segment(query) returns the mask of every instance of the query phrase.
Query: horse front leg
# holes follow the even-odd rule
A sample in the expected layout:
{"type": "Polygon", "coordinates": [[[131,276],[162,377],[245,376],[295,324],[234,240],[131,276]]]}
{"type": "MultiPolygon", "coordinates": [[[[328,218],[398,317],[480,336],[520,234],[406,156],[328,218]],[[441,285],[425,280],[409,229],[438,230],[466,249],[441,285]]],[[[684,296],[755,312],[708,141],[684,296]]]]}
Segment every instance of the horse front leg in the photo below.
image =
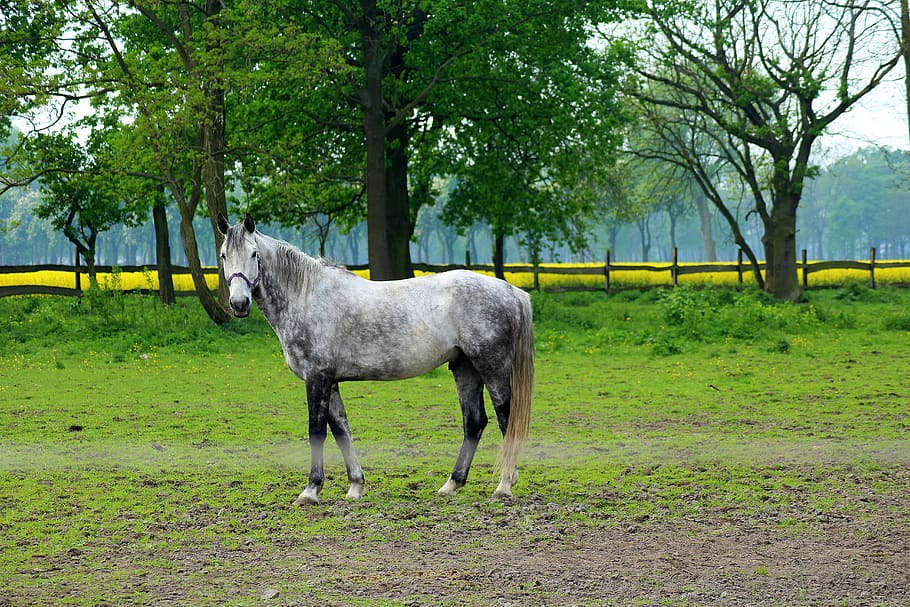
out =
{"type": "Polygon", "coordinates": [[[327,423],[330,405],[333,382],[323,375],[306,381],[309,421],[309,442],[311,453],[311,468],[307,487],[294,502],[295,505],[318,504],[324,481],[324,446],[327,434],[327,423]]]}
{"type": "Polygon", "coordinates": [[[328,415],[328,423],[337,444],[342,453],[344,459],[350,486],[346,496],[349,499],[358,499],[362,497],[364,489],[364,475],[353,447],[352,437],[344,406],[337,382],[332,387],[328,415]]]}

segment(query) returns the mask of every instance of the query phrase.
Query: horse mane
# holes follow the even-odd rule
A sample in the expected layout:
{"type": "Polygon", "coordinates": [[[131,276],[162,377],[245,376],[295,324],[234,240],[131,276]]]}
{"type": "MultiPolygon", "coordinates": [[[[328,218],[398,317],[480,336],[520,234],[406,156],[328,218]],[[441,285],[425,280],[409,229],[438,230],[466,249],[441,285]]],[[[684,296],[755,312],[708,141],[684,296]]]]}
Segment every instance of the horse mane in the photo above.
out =
{"type": "Polygon", "coordinates": [[[298,290],[308,290],[309,286],[313,284],[313,279],[322,271],[326,269],[338,270],[347,273],[351,273],[343,266],[321,257],[314,257],[309,255],[290,243],[263,234],[257,231],[256,235],[273,249],[277,266],[274,271],[285,281],[289,289],[298,290]]]}

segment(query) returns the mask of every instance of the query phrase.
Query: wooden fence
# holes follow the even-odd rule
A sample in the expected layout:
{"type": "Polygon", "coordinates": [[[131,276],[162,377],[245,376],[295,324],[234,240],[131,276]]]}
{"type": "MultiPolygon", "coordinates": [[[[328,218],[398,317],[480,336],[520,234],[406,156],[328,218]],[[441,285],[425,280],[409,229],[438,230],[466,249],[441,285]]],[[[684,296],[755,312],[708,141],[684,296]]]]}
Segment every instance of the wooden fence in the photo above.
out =
{"type": "MultiPolygon", "coordinates": [[[[599,290],[609,292],[625,288],[639,288],[644,285],[616,285],[615,277],[623,272],[645,272],[666,275],[667,281],[660,280],[658,285],[677,286],[682,276],[702,274],[736,274],[736,283],[751,282],[752,265],[744,261],[741,251],[735,263],[710,263],[680,264],[675,249],[671,263],[644,263],[624,264],[615,262],[607,251],[604,264],[580,266],[553,264],[534,265],[510,264],[506,267],[507,274],[531,274],[531,282],[522,286],[529,289],[550,291],[599,290]],[[595,287],[588,278],[585,284],[565,284],[555,287],[541,286],[541,275],[550,275],[599,277],[595,287]]],[[[31,294],[44,294],[78,296],[82,293],[82,277],[86,272],[84,267],[51,264],[22,266],[0,266],[0,297],[31,294]],[[73,274],[72,286],[37,284],[4,284],[3,275],[40,272],[53,271],[73,274]]],[[[849,270],[863,272],[871,289],[876,287],[876,271],[893,268],[910,268],[910,261],[877,261],[874,247],[868,261],[808,261],[805,249],[796,265],[804,288],[811,288],[809,277],[814,273],[831,270],[849,270]]],[[[489,273],[493,273],[493,265],[472,263],[462,265],[441,265],[417,263],[413,265],[415,271],[433,273],[459,268],[489,273]]],[[[98,274],[123,273],[146,273],[155,266],[96,266],[98,274]]],[[[174,276],[189,274],[189,268],[173,266],[174,276]]],[[[208,275],[217,275],[219,269],[210,266],[203,271],[208,275]]],[[[910,270],[905,280],[891,281],[901,284],[910,284],[910,270]]],[[[177,295],[193,295],[193,290],[178,290],[177,295]]],[[[353,271],[365,270],[368,266],[347,266],[353,271]]],[[[760,270],[764,272],[765,264],[759,263],[760,270]]]]}
{"type": "MultiPolygon", "coordinates": [[[[39,294],[73,296],[81,296],[83,289],[83,277],[87,275],[87,267],[61,264],[38,264],[34,265],[0,266],[0,297],[19,295],[30,295],[39,294]],[[46,284],[4,284],[4,276],[10,275],[40,272],[44,271],[64,273],[73,275],[71,287],[46,284]]],[[[156,270],[156,266],[111,266],[97,265],[95,269],[97,274],[113,274],[120,273],[125,274],[138,273],[142,274],[156,270]]],[[[191,274],[189,268],[181,266],[172,266],[172,272],[174,276],[191,274]]],[[[207,275],[216,276],[219,271],[217,267],[207,267],[202,270],[207,275]]],[[[175,293],[179,296],[196,295],[194,290],[180,290],[175,293]]],[[[144,292],[149,289],[137,289],[144,292]]]]}

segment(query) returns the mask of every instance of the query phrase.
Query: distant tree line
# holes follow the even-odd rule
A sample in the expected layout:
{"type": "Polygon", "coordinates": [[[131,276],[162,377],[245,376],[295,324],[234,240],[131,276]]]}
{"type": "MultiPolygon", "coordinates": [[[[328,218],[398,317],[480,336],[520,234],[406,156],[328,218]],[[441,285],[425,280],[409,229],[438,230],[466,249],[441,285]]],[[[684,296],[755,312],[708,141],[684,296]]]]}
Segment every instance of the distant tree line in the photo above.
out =
{"type": "MultiPolygon", "coordinates": [[[[865,259],[871,247],[876,247],[880,259],[910,259],[910,215],[906,212],[910,190],[910,159],[905,152],[866,146],[823,167],[807,185],[796,238],[800,249],[806,248],[810,259],[865,259]]],[[[542,262],[602,262],[606,248],[611,250],[615,261],[669,261],[676,246],[681,261],[735,261],[738,248],[724,223],[710,207],[705,209],[710,227],[706,241],[697,201],[698,189],[682,189],[676,199],[666,200],[622,224],[608,214],[593,218],[587,245],[578,251],[563,242],[544,242],[541,251],[542,262]]],[[[73,263],[74,245],[48,221],[34,214],[42,200],[37,187],[12,190],[0,196],[0,266],[46,263],[73,263]]],[[[445,202],[442,198],[421,209],[410,248],[413,261],[441,264],[462,264],[468,256],[475,263],[492,263],[493,234],[487,225],[477,222],[462,233],[442,218],[445,202]]],[[[321,254],[348,266],[368,263],[365,221],[344,231],[316,217],[297,227],[266,223],[261,229],[298,245],[311,254],[321,254]]],[[[154,229],[150,215],[135,226],[116,224],[98,237],[96,255],[99,265],[156,265],[154,229]]],[[[204,230],[204,218],[196,220],[202,262],[210,267],[217,264],[213,237],[204,230]]],[[[531,262],[531,252],[516,239],[508,238],[504,248],[508,261],[531,262]]],[[[745,223],[746,238],[757,248],[761,242],[761,226],[757,218],[745,223]]],[[[179,242],[177,210],[168,206],[171,241],[179,242]]],[[[186,267],[186,257],[179,247],[172,252],[172,262],[186,267]]]]}

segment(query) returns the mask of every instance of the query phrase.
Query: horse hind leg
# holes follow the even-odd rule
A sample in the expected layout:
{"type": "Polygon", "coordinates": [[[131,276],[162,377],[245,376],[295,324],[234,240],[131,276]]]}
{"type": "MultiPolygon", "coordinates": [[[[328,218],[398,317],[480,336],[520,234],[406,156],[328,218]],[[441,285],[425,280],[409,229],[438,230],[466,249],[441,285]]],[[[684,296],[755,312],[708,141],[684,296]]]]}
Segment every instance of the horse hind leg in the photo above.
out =
{"type": "MultiPolygon", "coordinates": [[[[498,424],[502,434],[505,440],[509,421],[511,405],[511,384],[509,375],[505,375],[496,379],[488,381],[486,386],[495,410],[498,424]]],[[[494,498],[512,497],[511,488],[517,483],[518,475],[517,467],[513,467],[509,470],[502,469],[500,482],[493,494],[494,498]]]]}
{"type": "Polygon", "coordinates": [[[337,444],[343,456],[350,485],[346,497],[350,499],[359,499],[363,496],[364,488],[364,474],[355,452],[351,433],[344,406],[337,383],[333,385],[329,404],[328,423],[337,444]]]}
{"type": "Polygon", "coordinates": [[[483,383],[480,375],[470,361],[463,354],[460,358],[449,364],[454,376],[459,400],[462,409],[464,438],[454,467],[450,477],[444,485],[438,490],[439,495],[451,496],[466,483],[470,467],[482,433],[488,422],[483,401],[483,383]]]}

